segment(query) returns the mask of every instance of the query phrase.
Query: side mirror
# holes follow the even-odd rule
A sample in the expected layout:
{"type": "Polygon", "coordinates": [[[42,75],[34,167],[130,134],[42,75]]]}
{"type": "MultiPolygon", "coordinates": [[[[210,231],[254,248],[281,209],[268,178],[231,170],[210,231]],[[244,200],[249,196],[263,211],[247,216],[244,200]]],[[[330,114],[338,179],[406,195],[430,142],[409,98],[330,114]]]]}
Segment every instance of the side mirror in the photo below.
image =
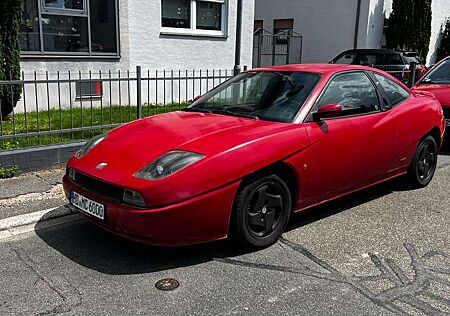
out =
{"type": "Polygon", "coordinates": [[[194,98],[193,102],[194,100],[194,102],[200,99],[201,97],[202,99],[202,95],[198,95],[194,98]]]}
{"type": "Polygon", "coordinates": [[[341,105],[339,104],[328,104],[319,108],[319,110],[315,113],[313,113],[313,120],[315,121],[319,121],[324,118],[328,118],[339,117],[342,113],[343,110],[341,105]]]}

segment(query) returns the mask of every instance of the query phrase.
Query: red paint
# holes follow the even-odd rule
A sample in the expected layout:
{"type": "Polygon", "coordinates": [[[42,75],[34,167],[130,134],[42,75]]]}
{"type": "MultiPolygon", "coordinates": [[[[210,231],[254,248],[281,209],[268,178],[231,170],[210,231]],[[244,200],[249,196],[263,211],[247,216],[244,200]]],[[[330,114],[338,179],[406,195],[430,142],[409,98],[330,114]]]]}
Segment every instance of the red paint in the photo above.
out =
{"type": "MultiPolygon", "coordinates": [[[[413,89],[413,90],[418,91],[425,91],[433,93],[440,102],[443,108],[445,108],[450,109],[450,84],[424,84],[420,82],[418,82],[418,83],[413,89]]],[[[436,67],[445,61],[449,59],[450,59],[450,55],[449,57],[445,58],[431,68],[424,76],[425,76],[436,67]]]]}
{"type": "Polygon", "coordinates": [[[265,68],[261,70],[294,71],[308,71],[322,74],[322,78],[292,123],[280,123],[207,113],[176,112],[158,115],[142,119],[112,130],[109,137],[80,159],[72,158],[68,163],[68,167],[111,184],[142,193],[149,210],[141,210],[114,202],[87,191],[71,181],[68,177],[64,177],[64,188],[67,196],[72,189],[107,206],[105,222],[90,218],[94,223],[112,232],[138,241],[164,246],[196,243],[226,238],[233,201],[242,178],[276,162],[284,162],[295,172],[299,188],[292,211],[299,211],[405,173],[421,138],[436,127],[443,136],[444,122],[439,102],[430,94],[412,93],[406,101],[390,110],[368,115],[324,120],[320,122],[304,122],[330,77],[339,72],[351,70],[368,70],[386,74],[373,68],[330,64],[307,64],[265,68]],[[197,152],[206,155],[204,159],[162,180],[150,181],[135,178],[133,174],[162,155],[174,149],[197,152]],[[95,167],[102,162],[108,162],[107,166],[99,171],[95,167]]]}

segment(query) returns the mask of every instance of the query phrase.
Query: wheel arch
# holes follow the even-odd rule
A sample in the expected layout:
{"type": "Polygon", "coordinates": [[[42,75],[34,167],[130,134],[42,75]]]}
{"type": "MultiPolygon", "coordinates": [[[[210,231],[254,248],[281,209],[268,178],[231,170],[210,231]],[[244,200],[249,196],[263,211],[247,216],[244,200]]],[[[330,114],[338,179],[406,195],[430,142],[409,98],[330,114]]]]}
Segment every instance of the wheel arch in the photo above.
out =
{"type": "Polygon", "coordinates": [[[239,190],[250,182],[260,177],[269,175],[274,174],[280,177],[287,185],[291,195],[291,206],[293,210],[295,207],[296,199],[300,190],[299,186],[298,175],[294,168],[289,164],[283,161],[279,161],[254,172],[244,177],[241,183],[239,190]]]}
{"type": "Polygon", "coordinates": [[[435,126],[432,130],[427,133],[424,138],[428,136],[432,136],[436,142],[439,150],[442,144],[441,139],[441,135],[440,130],[439,128],[435,126]]]}

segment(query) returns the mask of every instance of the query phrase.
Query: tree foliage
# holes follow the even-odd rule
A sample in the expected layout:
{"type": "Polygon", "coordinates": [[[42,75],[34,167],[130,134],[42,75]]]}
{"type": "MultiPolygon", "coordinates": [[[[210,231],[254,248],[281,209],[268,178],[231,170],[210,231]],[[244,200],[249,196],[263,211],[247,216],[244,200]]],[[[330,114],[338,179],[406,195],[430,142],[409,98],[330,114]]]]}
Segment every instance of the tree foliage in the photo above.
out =
{"type": "Polygon", "coordinates": [[[448,56],[450,56],[450,18],[447,18],[443,26],[443,27],[441,35],[441,41],[439,46],[437,50],[437,59],[438,61],[448,56]]]}
{"type": "Polygon", "coordinates": [[[422,60],[426,60],[429,48],[431,33],[431,21],[432,17],[431,4],[431,0],[393,0],[392,9],[393,10],[389,18],[387,31],[386,35],[387,47],[392,49],[399,50],[417,51],[422,60]]]}
{"type": "MultiPolygon", "coordinates": [[[[20,20],[23,8],[23,0],[0,0],[0,80],[9,80],[20,79],[20,45],[18,37],[19,27],[20,20]]],[[[22,89],[20,85],[0,85],[0,98],[2,119],[5,119],[12,111],[20,97],[22,89]]]]}

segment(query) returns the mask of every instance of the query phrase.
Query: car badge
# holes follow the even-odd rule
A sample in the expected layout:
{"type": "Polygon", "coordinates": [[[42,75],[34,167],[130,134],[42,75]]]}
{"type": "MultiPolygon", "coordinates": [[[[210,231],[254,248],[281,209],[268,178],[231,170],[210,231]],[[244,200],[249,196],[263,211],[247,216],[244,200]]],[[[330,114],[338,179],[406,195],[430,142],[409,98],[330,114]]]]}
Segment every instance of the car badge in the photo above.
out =
{"type": "Polygon", "coordinates": [[[97,165],[96,168],[96,169],[100,170],[106,167],[107,165],[107,163],[101,163],[97,165]]]}

